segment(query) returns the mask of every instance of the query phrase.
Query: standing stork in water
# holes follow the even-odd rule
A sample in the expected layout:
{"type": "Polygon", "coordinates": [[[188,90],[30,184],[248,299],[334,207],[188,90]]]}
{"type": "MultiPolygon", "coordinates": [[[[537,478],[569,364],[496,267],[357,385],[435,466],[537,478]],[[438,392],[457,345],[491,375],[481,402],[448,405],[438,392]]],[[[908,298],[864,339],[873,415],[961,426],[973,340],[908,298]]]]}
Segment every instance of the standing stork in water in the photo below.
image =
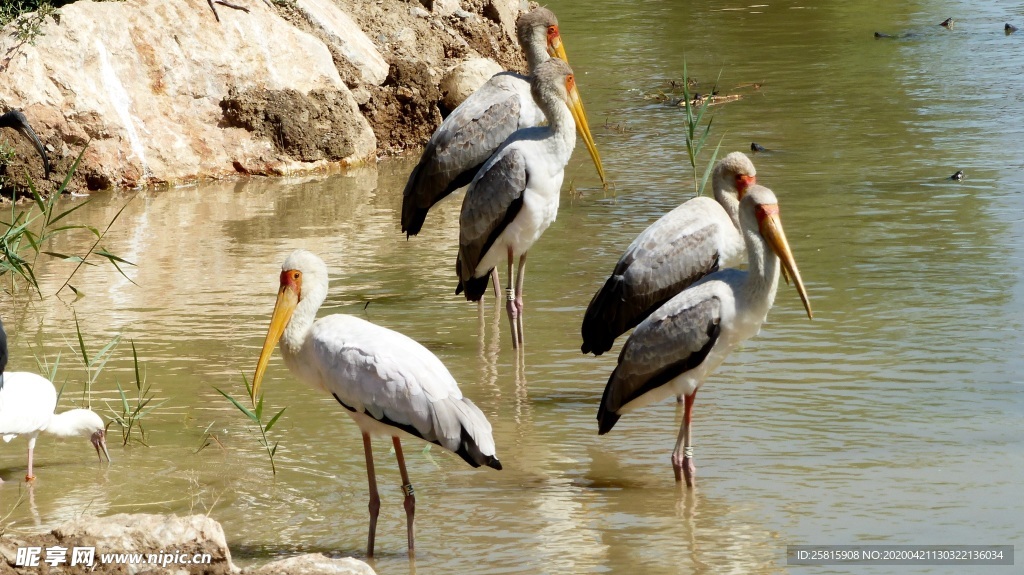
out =
{"type": "Polygon", "coordinates": [[[734,267],[746,261],[746,251],[739,227],[738,207],[745,191],[756,182],[756,170],[747,156],[739,152],[732,152],[714,166],[712,182],[715,198],[697,197],[690,199],[663,216],[638,235],[618,261],[612,273],[603,286],[593,297],[585,313],[581,329],[583,340],[581,352],[600,355],[609,350],[618,336],[637,325],[667,301],[703,277],[721,268],[734,267]]]}
{"type": "Polygon", "coordinates": [[[405,465],[400,437],[410,435],[441,446],[455,453],[473,467],[484,465],[500,470],[502,466],[496,457],[491,425],[481,411],[468,399],[463,397],[456,382],[441,361],[422,345],[404,335],[349,315],[335,314],[316,320],[316,313],[326,297],[328,288],[327,266],[319,257],[305,250],[296,250],[283,262],[278,295],[265,342],[259,357],[251,391],[255,403],[272,351],[280,340],[283,360],[293,373],[312,386],[330,393],[362,430],[370,495],[370,519],[367,554],[373,556],[376,524],[380,506],[371,447],[371,435],[384,435],[392,438],[403,486],[409,553],[414,553],[414,522],[415,498],[405,465]]]}
{"type": "Polygon", "coordinates": [[[38,435],[43,432],[61,437],[88,436],[102,462],[104,454],[110,462],[105,440],[105,427],[101,417],[88,409],[75,409],[59,414],[54,413],[57,401],[56,389],[48,379],[29,372],[6,372],[8,353],[6,334],[0,322],[0,435],[6,443],[20,435],[28,436],[28,463],[26,480],[34,481],[33,464],[34,448],[38,435]]]}
{"type": "MultiPolygon", "coordinates": [[[[469,184],[482,166],[507,138],[519,129],[543,125],[546,120],[546,114],[532,98],[529,77],[511,72],[503,72],[493,76],[450,114],[429,140],[419,162],[410,175],[403,195],[401,230],[409,236],[418,234],[431,207],[454,191],[469,184]]],[[[541,7],[521,16],[517,22],[517,36],[526,56],[529,70],[532,75],[539,65],[553,56],[568,61],[561,39],[557,19],[549,9],[541,7]]],[[[605,176],[599,155],[588,131],[582,135],[590,141],[588,148],[603,184],[605,176]]]]}
{"type": "Polygon", "coordinates": [[[486,290],[489,276],[500,260],[508,258],[507,311],[511,322],[514,348],[523,343],[523,284],[527,251],[556,218],[564,170],[576,144],[576,127],[583,134],[586,145],[594,153],[589,128],[570,67],[563,60],[551,59],[537,67],[531,85],[532,95],[549,120],[549,126],[522,129],[514,133],[478,172],[466,193],[460,217],[460,245],[456,268],[459,279],[457,294],[465,290],[467,300],[478,301],[486,290]],[[516,255],[519,259],[514,292],[512,285],[512,266],[516,255]]]}
{"type": "Polygon", "coordinates": [[[691,434],[691,417],[696,392],[706,379],[738,344],[757,334],[774,301],[780,272],[780,261],[792,279],[810,318],[812,314],[810,303],[781,225],[776,197],[768,188],[756,185],[749,188],[739,206],[739,221],[748,254],[748,269],[744,271],[731,268],[713,273],[674,297],[644,320],[628,338],[619,356],[618,364],[609,379],[598,412],[599,434],[609,433],[621,415],[674,395],[684,395],[685,402],[684,416],[672,458],[676,481],[684,479],[690,488],[695,480],[691,434]]]}
{"type": "Polygon", "coordinates": [[[17,110],[12,110],[0,116],[0,128],[7,127],[15,129],[32,142],[43,161],[45,177],[49,177],[50,163],[45,148],[28,122],[28,120],[22,112],[17,110]]]}

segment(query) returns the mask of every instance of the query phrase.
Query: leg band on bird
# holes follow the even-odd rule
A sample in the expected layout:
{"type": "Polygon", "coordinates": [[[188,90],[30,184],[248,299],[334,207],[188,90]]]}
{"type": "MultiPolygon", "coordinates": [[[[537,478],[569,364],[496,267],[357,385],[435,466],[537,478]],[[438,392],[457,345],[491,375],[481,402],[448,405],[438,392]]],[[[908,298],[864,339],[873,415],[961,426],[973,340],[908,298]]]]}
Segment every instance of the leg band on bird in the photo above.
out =
{"type": "Polygon", "coordinates": [[[405,496],[408,497],[414,496],[414,489],[412,485],[410,484],[404,484],[403,486],[402,484],[402,489],[405,496]]]}
{"type": "Polygon", "coordinates": [[[510,287],[509,287],[507,288],[506,289],[506,300],[509,302],[514,302],[515,300],[515,293],[514,288],[510,287]]]}

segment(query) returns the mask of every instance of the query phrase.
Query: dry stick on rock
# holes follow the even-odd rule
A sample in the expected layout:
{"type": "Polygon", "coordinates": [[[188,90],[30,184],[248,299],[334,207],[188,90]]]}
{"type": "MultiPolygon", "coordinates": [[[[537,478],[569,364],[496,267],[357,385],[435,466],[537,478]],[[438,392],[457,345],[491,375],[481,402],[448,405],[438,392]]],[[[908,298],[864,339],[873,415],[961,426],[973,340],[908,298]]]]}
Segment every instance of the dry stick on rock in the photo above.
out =
{"type": "MultiPolygon", "coordinates": [[[[208,0],[208,3],[214,13],[216,19],[219,23],[220,21],[219,15],[214,4],[220,4],[233,9],[240,10],[249,13],[249,9],[243,6],[232,3],[225,0],[208,0]]],[[[262,0],[270,7],[272,7],[270,0],[262,0]]]]}

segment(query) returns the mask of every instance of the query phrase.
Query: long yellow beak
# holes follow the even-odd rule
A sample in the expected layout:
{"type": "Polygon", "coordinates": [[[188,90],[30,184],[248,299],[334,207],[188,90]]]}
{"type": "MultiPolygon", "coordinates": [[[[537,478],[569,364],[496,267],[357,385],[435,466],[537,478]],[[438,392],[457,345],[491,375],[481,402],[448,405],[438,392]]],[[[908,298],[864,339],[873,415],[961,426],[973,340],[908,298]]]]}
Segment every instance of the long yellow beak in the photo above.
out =
{"type": "Polygon", "coordinates": [[[760,227],[761,234],[766,240],[771,248],[779,257],[783,265],[784,269],[792,280],[807,312],[809,319],[813,319],[813,315],[807,294],[784,232],[777,212],[768,215],[761,220],[760,227]]]}
{"type": "Polygon", "coordinates": [[[274,308],[266,338],[258,361],[251,388],[251,398],[254,405],[259,395],[259,390],[271,355],[293,314],[298,302],[298,295],[293,288],[284,284],[280,289],[274,308]]]}
{"type": "Polygon", "coordinates": [[[576,125],[583,138],[588,151],[597,169],[598,173],[603,185],[607,188],[607,182],[601,159],[589,127],[585,111],[577,89],[574,83],[569,96],[569,100],[568,104],[576,125]]]}
{"type": "Polygon", "coordinates": [[[548,54],[552,57],[556,57],[569,64],[569,61],[559,34],[549,41],[548,46],[548,54]]]}

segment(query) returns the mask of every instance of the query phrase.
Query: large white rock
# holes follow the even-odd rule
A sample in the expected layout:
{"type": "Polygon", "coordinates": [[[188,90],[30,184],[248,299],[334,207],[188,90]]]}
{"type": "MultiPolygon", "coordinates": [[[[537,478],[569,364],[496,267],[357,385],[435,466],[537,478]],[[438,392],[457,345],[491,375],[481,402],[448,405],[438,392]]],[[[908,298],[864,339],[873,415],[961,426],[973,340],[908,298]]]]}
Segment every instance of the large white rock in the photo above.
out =
{"type": "Polygon", "coordinates": [[[471,94],[478,89],[494,75],[503,71],[499,63],[487,58],[478,57],[468,59],[457,65],[445,74],[441,81],[439,86],[442,93],[442,103],[449,111],[453,110],[471,94]]]}
{"type": "MultiPolygon", "coordinates": [[[[204,515],[194,515],[183,517],[153,514],[118,514],[105,517],[82,517],[61,525],[52,531],[58,543],[70,548],[78,542],[95,546],[95,559],[98,563],[101,553],[138,553],[146,555],[167,552],[175,552],[191,558],[195,555],[209,554],[212,562],[202,567],[206,573],[238,573],[238,568],[233,564],[222,527],[218,522],[204,515]]],[[[189,572],[188,567],[177,564],[162,565],[147,563],[120,566],[128,573],[146,572],[150,573],[189,572]]]]}
{"type": "MultiPolygon", "coordinates": [[[[256,138],[245,129],[222,127],[221,101],[232,88],[242,91],[249,89],[348,92],[323,41],[293,27],[262,2],[246,2],[249,13],[220,6],[218,24],[206,0],[134,0],[130,2],[93,2],[84,0],[63,7],[60,25],[48,19],[34,45],[18,41],[7,27],[0,36],[0,101],[24,111],[41,137],[58,146],[46,136],[59,133],[65,147],[73,156],[89,141],[82,169],[97,181],[125,187],[159,182],[182,183],[201,177],[226,175],[241,171],[281,173],[330,165],[327,161],[299,163],[282,156],[270,141],[256,138]]],[[[374,157],[376,143],[367,121],[359,114],[360,137],[348,164],[374,157]]]]}
{"type": "Polygon", "coordinates": [[[491,0],[483,7],[483,15],[498,24],[508,39],[513,42],[517,42],[516,28],[516,24],[519,14],[525,10],[521,4],[520,0],[491,0]]]}
{"type": "Polygon", "coordinates": [[[348,15],[344,12],[331,0],[296,0],[295,5],[311,25],[321,33],[331,49],[336,51],[341,57],[356,68],[363,83],[381,85],[388,76],[389,66],[371,40],[348,15]]]}
{"type": "Polygon", "coordinates": [[[244,570],[243,575],[375,575],[374,570],[366,563],[353,558],[343,558],[333,559],[319,554],[307,554],[271,562],[258,568],[244,570]]]}

